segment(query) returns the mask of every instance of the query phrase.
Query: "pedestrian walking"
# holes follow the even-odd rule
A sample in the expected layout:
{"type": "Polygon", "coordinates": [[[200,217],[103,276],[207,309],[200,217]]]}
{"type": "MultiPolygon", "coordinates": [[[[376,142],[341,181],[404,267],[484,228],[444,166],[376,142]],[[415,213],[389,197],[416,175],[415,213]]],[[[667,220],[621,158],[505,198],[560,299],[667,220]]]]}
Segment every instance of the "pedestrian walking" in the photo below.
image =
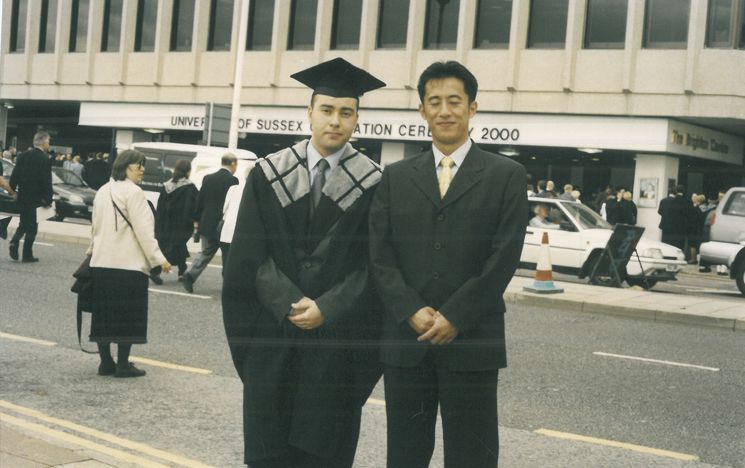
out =
{"type": "Polygon", "coordinates": [[[691,203],[688,207],[688,212],[686,218],[686,228],[690,253],[688,264],[698,264],[698,250],[702,242],[704,235],[704,229],[706,218],[705,210],[708,208],[705,206],[706,198],[704,195],[694,194],[691,197],[691,203]]]}
{"type": "MultiPolygon", "coordinates": [[[[182,281],[187,268],[186,259],[190,256],[186,244],[192,236],[196,219],[195,214],[197,204],[198,190],[190,179],[191,169],[191,162],[187,160],[179,160],[174,167],[172,179],[164,183],[158,202],[155,219],[155,236],[162,251],[169,263],[178,267],[178,280],[182,281]]],[[[151,277],[157,284],[158,280],[151,277]]]]}
{"type": "Polygon", "coordinates": [[[564,192],[559,196],[559,199],[570,201],[575,201],[575,199],[572,195],[574,188],[571,184],[565,184],[563,188],[564,188],[564,192]]]}
{"type": "Polygon", "coordinates": [[[632,192],[628,191],[623,191],[621,198],[618,202],[617,209],[617,223],[621,223],[629,225],[636,225],[638,212],[637,207],[632,198],[632,192]]]}
{"type": "MultiPolygon", "coordinates": [[[[8,227],[10,222],[12,218],[11,216],[6,216],[4,217],[0,217],[0,238],[6,239],[8,234],[8,227]]],[[[10,187],[10,185],[4,177],[0,175],[0,188],[6,191],[10,196],[15,198],[16,194],[14,190],[10,187]]]]}
{"type": "Polygon", "coordinates": [[[384,306],[382,347],[387,419],[387,468],[416,468],[429,466],[433,450],[438,404],[442,421],[445,467],[495,468],[499,455],[497,404],[498,370],[506,365],[503,293],[518,266],[527,223],[528,204],[524,188],[526,173],[522,165],[499,155],[483,151],[469,139],[469,122],[476,112],[477,79],[458,62],[440,62],[430,65],[419,78],[420,113],[429,125],[433,140],[432,149],[386,167],[370,211],[372,273],[384,306]]]}
{"type": "Polygon", "coordinates": [[[123,378],[144,376],[146,372],[137,368],[128,360],[132,344],[143,344],[147,342],[148,300],[148,277],[151,269],[160,266],[164,272],[169,273],[171,266],[159,249],[154,234],[154,218],[143,191],[139,186],[144,174],[145,155],[135,150],[128,150],[121,153],[115,160],[112,171],[112,180],[99,189],[94,200],[92,218],[92,235],[87,254],[91,256],[90,263],[93,284],[91,300],[92,316],[90,340],[97,343],[100,357],[98,375],[112,375],[123,378]],[[118,343],[117,362],[112,359],[110,343],[118,343]]]}
{"type": "Polygon", "coordinates": [[[34,136],[33,141],[34,147],[18,156],[17,163],[9,181],[12,189],[17,192],[17,199],[20,215],[20,223],[9,245],[9,254],[14,261],[19,259],[19,244],[22,238],[24,241],[22,261],[26,263],[38,262],[38,258],[33,255],[33,245],[38,231],[37,214],[38,207],[51,205],[53,196],[51,173],[51,167],[47,155],[50,143],[50,135],[45,131],[39,131],[34,136]]]}
{"type": "Polygon", "coordinates": [[[312,137],[259,161],[247,179],[226,269],[223,296],[225,326],[235,366],[244,384],[244,415],[245,461],[252,467],[352,467],[358,439],[362,407],[380,375],[376,344],[380,310],[368,282],[367,215],[373,192],[380,178],[382,169],[348,143],[358,121],[359,96],[386,84],[338,57],[291,76],[314,90],[308,112],[312,137]]]}
{"type": "Polygon", "coordinates": [[[82,164],[80,155],[75,155],[72,160],[71,164],[70,164],[68,169],[74,173],[83,180],[84,165],[82,164]]]}
{"type": "Polygon", "coordinates": [[[219,227],[222,216],[222,210],[227,192],[230,187],[238,184],[238,179],[233,175],[237,168],[237,157],[231,153],[226,153],[221,160],[221,167],[218,171],[203,178],[202,187],[198,194],[195,217],[198,221],[193,224],[201,238],[201,252],[197,255],[189,269],[183,275],[182,285],[187,292],[192,293],[194,284],[220,248],[223,261],[227,258],[227,250],[221,249],[219,227]]]}

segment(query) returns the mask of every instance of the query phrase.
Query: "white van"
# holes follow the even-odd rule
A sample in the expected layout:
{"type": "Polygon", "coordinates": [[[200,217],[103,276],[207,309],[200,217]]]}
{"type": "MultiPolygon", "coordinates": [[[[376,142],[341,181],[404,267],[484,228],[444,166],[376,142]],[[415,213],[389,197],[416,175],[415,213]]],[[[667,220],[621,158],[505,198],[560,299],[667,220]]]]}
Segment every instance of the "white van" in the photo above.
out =
{"type": "Polygon", "coordinates": [[[145,173],[141,186],[146,191],[147,199],[156,204],[164,183],[172,177],[173,169],[179,160],[184,159],[190,160],[192,169],[190,178],[199,189],[204,176],[218,170],[221,166],[221,159],[224,154],[231,152],[238,158],[238,168],[235,175],[239,180],[243,181],[253,167],[257,158],[254,152],[238,149],[230,151],[226,148],[220,147],[161,142],[143,142],[130,145],[130,149],[135,149],[145,154],[147,161],[145,167],[145,173]]]}

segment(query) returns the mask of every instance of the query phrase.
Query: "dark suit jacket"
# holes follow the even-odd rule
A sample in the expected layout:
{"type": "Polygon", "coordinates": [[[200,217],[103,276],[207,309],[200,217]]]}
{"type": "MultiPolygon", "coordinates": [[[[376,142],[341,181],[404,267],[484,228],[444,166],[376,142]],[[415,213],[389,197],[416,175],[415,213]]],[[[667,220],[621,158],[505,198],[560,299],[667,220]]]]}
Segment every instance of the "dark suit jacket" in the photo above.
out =
{"type": "Polygon", "coordinates": [[[482,370],[506,367],[504,318],[505,306],[502,296],[518,265],[524,240],[528,209],[525,185],[526,173],[523,166],[509,159],[481,150],[474,144],[456,174],[444,199],[440,200],[433,154],[429,151],[386,167],[370,210],[371,258],[373,275],[385,308],[381,357],[384,363],[404,367],[416,366],[430,348],[435,352],[437,363],[453,370],[482,370]],[[418,310],[429,305],[440,312],[460,330],[457,338],[448,345],[436,346],[416,341],[417,336],[406,320],[418,310]]]}
{"type": "Polygon", "coordinates": [[[217,230],[218,225],[223,215],[223,207],[227,192],[230,187],[239,183],[238,179],[234,176],[226,168],[221,168],[215,173],[205,176],[203,180],[201,189],[198,196],[195,218],[199,220],[198,232],[206,237],[213,239],[218,239],[219,237],[217,230]]]}
{"type": "Polygon", "coordinates": [[[686,233],[687,223],[686,221],[689,215],[689,210],[692,205],[690,201],[686,199],[684,195],[676,195],[673,197],[667,197],[661,201],[658,209],[658,213],[661,217],[660,222],[658,227],[664,232],[672,234],[683,235],[686,233]]]}
{"type": "Polygon", "coordinates": [[[53,198],[53,194],[51,178],[51,166],[47,154],[38,148],[34,148],[21,154],[17,158],[16,165],[11,175],[10,182],[11,187],[18,192],[18,204],[33,207],[45,206],[51,204],[53,198]]]}

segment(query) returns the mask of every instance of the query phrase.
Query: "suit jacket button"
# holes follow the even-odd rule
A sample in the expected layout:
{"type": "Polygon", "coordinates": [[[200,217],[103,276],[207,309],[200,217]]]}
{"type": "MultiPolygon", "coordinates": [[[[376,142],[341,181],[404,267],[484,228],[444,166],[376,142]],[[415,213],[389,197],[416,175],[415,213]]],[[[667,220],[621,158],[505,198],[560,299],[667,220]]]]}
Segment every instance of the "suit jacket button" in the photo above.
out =
{"type": "Polygon", "coordinates": [[[435,250],[441,250],[442,246],[440,242],[436,242],[434,245],[435,250]]]}
{"type": "Polygon", "coordinates": [[[444,214],[440,214],[437,216],[437,220],[440,221],[444,221],[445,217],[445,215],[444,214]]]}
{"type": "Polygon", "coordinates": [[[433,279],[435,280],[439,280],[440,276],[439,273],[435,272],[433,275],[433,279]]]}
{"type": "Polygon", "coordinates": [[[305,262],[304,264],[304,268],[309,269],[313,266],[312,265],[311,262],[305,262]]]}

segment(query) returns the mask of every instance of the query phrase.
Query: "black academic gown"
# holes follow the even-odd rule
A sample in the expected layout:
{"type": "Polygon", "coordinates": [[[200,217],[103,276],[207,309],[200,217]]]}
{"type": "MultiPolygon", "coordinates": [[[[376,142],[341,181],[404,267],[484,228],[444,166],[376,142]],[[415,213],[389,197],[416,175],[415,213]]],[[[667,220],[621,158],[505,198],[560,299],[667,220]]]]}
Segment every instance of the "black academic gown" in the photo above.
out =
{"type": "Polygon", "coordinates": [[[260,161],[249,175],[240,208],[230,254],[225,270],[223,294],[224,322],[234,363],[244,385],[244,422],[246,462],[286,456],[292,446],[325,459],[345,450],[353,456],[356,445],[360,410],[381,374],[377,358],[377,341],[380,323],[380,310],[368,279],[367,215],[373,191],[381,176],[381,168],[347,144],[339,165],[330,174],[314,216],[310,216],[310,185],[306,154],[307,140],[260,161]],[[291,304],[305,296],[314,299],[325,317],[324,325],[306,332],[294,326],[287,318],[291,304]]]}

